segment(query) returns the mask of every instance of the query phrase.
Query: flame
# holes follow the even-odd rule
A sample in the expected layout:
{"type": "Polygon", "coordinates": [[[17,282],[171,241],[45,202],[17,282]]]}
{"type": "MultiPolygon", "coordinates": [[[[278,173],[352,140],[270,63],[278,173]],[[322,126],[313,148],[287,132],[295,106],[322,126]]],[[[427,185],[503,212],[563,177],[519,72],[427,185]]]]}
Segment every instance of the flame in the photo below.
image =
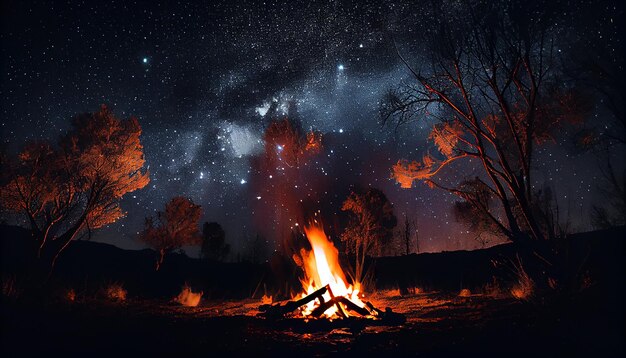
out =
{"type": "Polygon", "coordinates": [[[199,303],[204,292],[194,293],[188,285],[184,285],[181,292],[174,300],[184,306],[191,307],[196,307],[199,303]]]}
{"type": "MultiPolygon", "coordinates": [[[[301,252],[303,268],[305,272],[305,277],[303,281],[303,286],[307,287],[306,292],[301,294],[300,298],[304,298],[319,289],[326,286],[330,287],[330,292],[326,292],[323,297],[326,302],[332,299],[332,296],[344,296],[360,307],[366,306],[359,298],[360,284],[357,283],[353,286],[346,283],[346,279],[342,269],[339,263],[338,251],[330,240],[326,236],[323,229],[319,223],[316,221],[303,229],[311,245],[312,250],[308,252],[304,250],[301,252]]],[[[308,317],[319,304],[318,300],[314,300],[303,306],[302,314],[308,317]]],[[[330,318],[334,318],[338,317],[338,308],[335,304],[324,312],[324,316],[330,318]]]]}

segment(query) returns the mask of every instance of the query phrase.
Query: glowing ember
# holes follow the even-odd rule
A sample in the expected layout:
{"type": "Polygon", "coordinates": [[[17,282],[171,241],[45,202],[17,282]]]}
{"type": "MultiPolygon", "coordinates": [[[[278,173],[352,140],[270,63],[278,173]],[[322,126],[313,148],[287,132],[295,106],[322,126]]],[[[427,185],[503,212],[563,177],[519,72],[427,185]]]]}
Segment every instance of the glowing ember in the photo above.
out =
{"type": "Polygon", "coordinates": [[[184,285],[181,292],[174,300],[184,306],[191,307],[197,307],[200,302],[203,292],[194,293],[188,285],[184,285]]]}
{"type": "MultiPolygon", "coordinates": [[[[332,242],[328,240],[320,224],[316,222],[305,228],[305,233],[311,245],[312,250],[307,252],[303,250],[301,253],[305,275],[302,286],[307,287],[306,292],[301,294],[298,298],[303,298],[326,286],[330,289],[321,296],[323,300],[321,303],[319,298],[310,302],[303,306],[301,312],[305,317],[311,315],[314,309],[324,302],[328,302],[335,297],[342,296],[348,299],[353,303],[362,308],[366,306],[359,298],[359,293],[360,285],[357,283],[353,286],[346,283],[345,276],[339,262],[338,255],[338,251],[334,246],[332,242]]],[[[338,303],[328,308],[323,314],[328,318],[335,318],[339,316],[348,316],[342,303],[338,303]]]]}

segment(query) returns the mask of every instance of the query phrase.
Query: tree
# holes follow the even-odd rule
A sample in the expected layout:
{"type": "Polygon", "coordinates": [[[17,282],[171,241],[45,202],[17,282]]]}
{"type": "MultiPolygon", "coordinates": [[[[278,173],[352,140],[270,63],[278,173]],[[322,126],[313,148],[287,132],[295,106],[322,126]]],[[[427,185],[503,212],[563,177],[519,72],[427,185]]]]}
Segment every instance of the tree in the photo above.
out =
{"type": "Polygon", "coordinates": [[[246,252],[246,259],[253,263],[257,264],[261,263],[269,257],[270,251],[269,241],[265,237],[258,233],[252,239],[246,238],[248,245],[246,252]]]}
{"type": "Polygon", "coordinates": [[[626,168],[620,175],[615,167],[609,150],[605,144],[605,153],[603,153],[606,162],[605,165],[600,167],[601,176],[599,182],[598,188],[602,201],[602,205],[596,205],[592,206],[591,219],[594,227],[604,229],[617,226],[626,225],[626,168]]]}
{"type": "Polygon", "coordinates": [[[308,157],[316,154],[321,151],[321,133],[314,131],[310,131],[305,134],[291,121],[286,118],[273,120],[265,130],[264,137],[266,152],[266,160],[269,166],[274,166],[279,163],[296,168],[308,157]]]}
{"type": "Polygon", "coordinates": [[[366,256],[380,253],[383,246],[389,243],[393,236],[393,230],[397,224],[397,220],[393,212],[393,207],[382,191],[374,188],[370,188],[363,192],[352,192],[343,203],[342,210],[351,213],[351,218],[345,230],[341,236],[341,240],[344,245],[346,252],[355,256],[355,280],[359,283],[363,275],[363,269],[366,256]]]}
{"type": "Polygon", "coordinates": [[[209,223],[205,222],[203,226],[202,235],[202,240],[201,253],[204,258],[210,258],[216,260],[222,260],[227,256],[230,250],[230,245],[225,243],[225,232],[219,223],[213,222],[209,223]]]}
{"type": "Polygon", "coordinates": [[[413,235],[413,232],[415,232],[416,249],[416,253],[419,253],[419,241],[416,221],[412,220],[411,221],[408,217],[406,213],[404,216],[404,224],[401,231],[401,237],[404,244],[405,254],[408,255],[411,253],[411,239],[413,235]]]}
{"type": "MultiPolygon", "coordinates": [[[[601,177],[596,182],[596,188],[600,195],[601,201],[592,206],[591,215],[592,225],[597,228],[606,228],[626,224],[626,169],[624,159],[624,151],[626,144],[626,97],[626,89],[623,79],[624,64],[623,51],[615,51],[613,46],[611,37],[602,36],[582,47],[573,47],[574,51],[562,65],[565,69],[565,75],[580,86],[588,89],[588,93],[596,99],[596,112],[602,114],[590,124],[591,128],[581,131],[577,144],[584,150],[591,150],[597,157],[597,162],[601,177]]],[[[583,15],[590,19],[594,16],[587,11],[583,15]]]]}
{"type": "Polygon", "coordinates": [[[148,172],[143,168],[144,162],[143,148],[140,142],[141,128],[137,119],[119,120],[104,104],[98,112],[81,114],[73,118],[71,130],[59,140],[58,147],[47,141],[32,142],[7,166],[10,173],[0,189],[2,204],[5,208],[24,216],[29,223],[34,236],[39,242],[39,255],[50,259],[52,268],[59,255],[71,242],[82,234],[114,222],[125,215],[120,206],[120,200],[125,194],[145,187],[149,181],[148,172]]]}
{"type": "Polygon", "coordinates": [[[455,194],[472,206],[475,211],[490,220],[500,232],[514,242],[526,241],[527,237],[542,239],[544,234],[533,212],[532,168],[536,147],[548,141],[554,141],[555,133],[567,123],[580,123],[589,109],[589,102],[574,88],[562,85],[554,60],[556,32],[552,28],[552,8],[533,3],[515,1],[505,5],[490,2],[442,3],[448,15],[437,19],[436,31],[424,31],[428,57],[423,68],[414,71],[398,51],[400,57],[411,71],[415,82],[406,89],[389,93],[381,109],[383,125],[395,120],[398,126],[421,118],[432,128],[429,138],[437,149],[435,154],[426,152],[421,161],[400,160],[392,168],[394,178],[404,188],[410,188],[415,180],[422,181],[431,187],[442,189],[455,194]],[[480,172],[480,185],[499,205],[487,206],[474,190],[476,186],[446,184],[440,180],[443,172],[463,160],[480,172]]]}
{"type": "Polygon", "coordinates": [[[185,245],[199,245],[202,239],[199,230],[199,221],[202,214],[201,206],[194,204],[192,200],[184,197],[174,197],[165,205],[165,212],[157,212],[156,217],[146,217],[144,229],[140,234],[139,239],[144,242],[157,251],[158,255],[155,269],[159,270],[166,254],[185,245]]]}

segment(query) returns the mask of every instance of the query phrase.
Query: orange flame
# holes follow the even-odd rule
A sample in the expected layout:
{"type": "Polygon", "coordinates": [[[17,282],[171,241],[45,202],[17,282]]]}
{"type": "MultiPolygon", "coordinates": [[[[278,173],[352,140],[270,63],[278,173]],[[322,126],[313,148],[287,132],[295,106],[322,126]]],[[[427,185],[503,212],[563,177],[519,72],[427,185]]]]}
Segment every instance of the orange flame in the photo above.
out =
{"type": "MultiPolygon", "coordinates": [[[[323,297],[326,302],[332,299],[331,294],[336,297],[339,296],[344,296],[360,307],[366,306],[359,298],[359,294],[360,284],[356,283],[354,286],[346,284],[346,279],[342,269],[339,263],[338,251],[333,244],[326,236],[323,229],[319,223],[316,221],[304,229],[306,236],[311,244],[312,250],[307,252],[303,250],[301,253],[303,260],[303,268],[305,272],[305,277],[303,281],[303,286],[308,287],[305,292],[301,296],[301,299],[321,288],[328,285],[331,291],[324,294],[323,297]]],[[[303,307],[302,314],[307,317],[319,304],[318,300],[313,300],[303,307]]],[[[324,312],[324,316],[331,318],[337,317],[338,307],[332,306],[324,312]]]]}
{"type": "Polygon", "coordinates": [[[188,285],[184,285],[180,294],[173,300],[184,306],[191,307],[195,307],[199,304],[203,294],[203,292],[195,293],[192,290],[188,285]]]}

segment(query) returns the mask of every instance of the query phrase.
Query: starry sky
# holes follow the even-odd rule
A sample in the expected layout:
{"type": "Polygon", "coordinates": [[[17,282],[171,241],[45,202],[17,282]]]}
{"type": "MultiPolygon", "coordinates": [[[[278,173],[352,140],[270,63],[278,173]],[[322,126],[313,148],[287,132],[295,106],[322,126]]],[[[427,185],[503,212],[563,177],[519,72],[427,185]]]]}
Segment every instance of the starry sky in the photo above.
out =
{"type": "MultiPolygon", "coordinates": [[[[263,196],[272,178],[260,178],[253,164],[263,150],[263,133],[269,119],[265,115],[272,103],[284,114],[298,119],[304,129],[323,133],[324,151],[308,163],[307,175],[290,190],[307,202],[308,209],[323,210],[331,223],[340,213],[341,204],[352,188],[373,186],[382,190],[393,204],[398,218],[406,215],[418,224],[421,251],[471,249],[478,245],[465,227],[455,221],[450,209],[455,197],[420,184],[406,191],[389,178],[391,165],[401,158],[417,159],[427,147],[428,128],[417,123],[397,131],[379,126],[378,115],[379,103],[387,91],[410,81],[410,73],[395,52],[394,41],[414,64],[418,59],[420,32],[443,13],[433,12],[428,1],[313,1],[308,2],[244,1],[179,2],[133,1],[6,1],[2,1],[0,99],[2,144],[16,152],[27,140],[55,137],[68,129],[70,117],[78,113],[95,111],[105,103],[120,117],[137,116],[143,128],[142,141],[151,181],[146,188],[126,195],[121,203],[127,217],[96,233],[95,239],[129,249],[143,248],[136,238],[145,218],[177,195],[188,196],[204,208],[203,221],[218,221],[226,230],[227,240],[237,252],[245,252],[256,232],[262,232],[273,245],[279,240],[268,231],[275,202],[263,196]]],[[[537,157],[537,186],[545,182],[558,187],[557,195],[568,208],[576,230],[590,229],[589,209],[596,200],[594,155],[570,150],[557,142],[543,148],[537,157]]],[[[571,1],[559,20],[560,53],[572,55],[593,46],[612,56],[610,61],[623,61],[621,39],[623,7],[616,2],[571,1]]],[[[601,103],[597,103],[592,114],[595,126],[606,127],[601,103]]],[[[452,171],[449,176],[457,179],[461,173],[452,171]]]]}

